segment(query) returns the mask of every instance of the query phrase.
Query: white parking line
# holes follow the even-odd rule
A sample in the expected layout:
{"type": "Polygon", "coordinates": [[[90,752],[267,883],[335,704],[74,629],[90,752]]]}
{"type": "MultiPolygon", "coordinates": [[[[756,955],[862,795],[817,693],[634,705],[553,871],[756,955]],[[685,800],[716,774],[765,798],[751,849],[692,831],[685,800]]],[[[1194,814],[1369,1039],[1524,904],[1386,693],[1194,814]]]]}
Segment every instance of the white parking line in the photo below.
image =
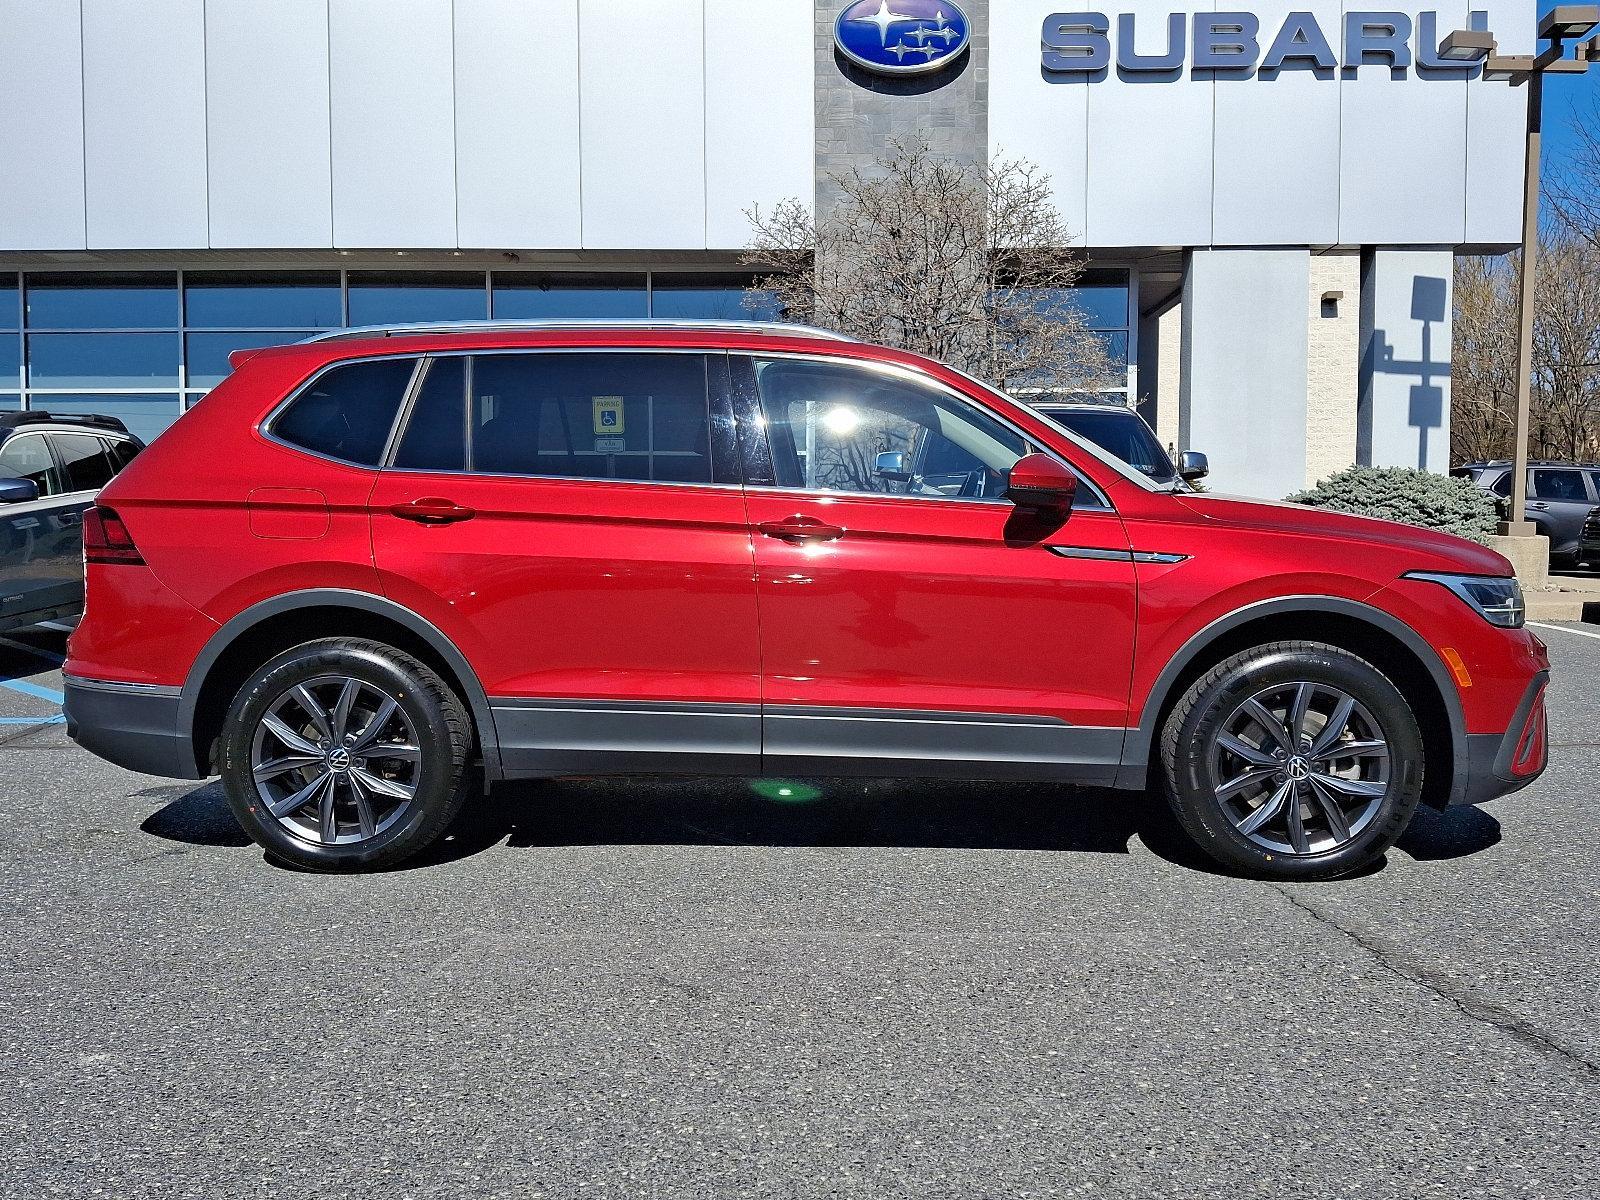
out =
{"type": "Polygon", "coordinates": [[[1527,625],[1537,628],[1572,634],[1600,640],[1600,632],[1574,628],[1564,625],[1557,625],[1533,621],[1528,621],[1527,625]]]}

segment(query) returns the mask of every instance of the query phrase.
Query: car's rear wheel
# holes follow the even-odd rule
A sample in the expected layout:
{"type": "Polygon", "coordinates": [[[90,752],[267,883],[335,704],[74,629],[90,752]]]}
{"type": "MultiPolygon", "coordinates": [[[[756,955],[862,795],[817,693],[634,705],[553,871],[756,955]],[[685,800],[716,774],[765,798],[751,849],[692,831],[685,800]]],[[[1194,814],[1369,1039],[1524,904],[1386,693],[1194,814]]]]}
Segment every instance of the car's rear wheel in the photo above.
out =
{"type": "Polygon", "coordinates": [[[1283,642],[1253,648],[1226,659],[1195,681],[1171,710],[1163,730],[1161,749],[1169,801],[1179,821],[1201,849],[1225,867],[1247,874],[1284,879],[1330,878],[1354,872],[1378,859],[1401,834],[1420,800],[1424,768],[1423,740],[1417,719],[1402,692],[1374,665],[1342,649],[1312,642],[1283,642]]]}
{"type": "Polygon", "coordinates": [[[375,869],[402,861],[432,843],[455,818],[467,789],[472,726],[460,700],[432,669],[412,656],[379,643],[356,639],[327,639],[290,648],[261,667],[240,689],[225,720],[220,746],[221,774],[230,804],[247,833],[274,856],[302,868],[321,871],[375,869]]]}

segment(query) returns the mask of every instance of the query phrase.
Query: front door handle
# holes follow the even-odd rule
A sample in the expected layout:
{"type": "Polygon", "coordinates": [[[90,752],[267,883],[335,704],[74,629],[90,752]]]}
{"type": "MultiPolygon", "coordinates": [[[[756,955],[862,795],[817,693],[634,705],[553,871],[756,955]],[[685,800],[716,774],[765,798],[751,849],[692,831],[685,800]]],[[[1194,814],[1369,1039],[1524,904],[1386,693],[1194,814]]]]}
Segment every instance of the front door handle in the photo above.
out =
{"type": "Polygon", "coordinates": [[[1547,511],[1549,507],[1548,503],[1537,501],[1530,501],[1527,505],[1528,509],[1538,511],[1547,511]]]}
{"type": "Polygon", "coordinates": [[[391,506],[389,510],[396,517],[424,524],[445,524],[468,520],[476,515],[475,509],[457,504],[449,499],[436,497],[425,497],[406,503],[398,503],[391,506]]]}
{"type": "Polygon", "coordinates": [[[813,517],[798,514],[779,520],[760,523],[757,527],[763,535],[790,542],[830,541],[840,539],[846,531],[842,528],[822,521],[813,517]]]}

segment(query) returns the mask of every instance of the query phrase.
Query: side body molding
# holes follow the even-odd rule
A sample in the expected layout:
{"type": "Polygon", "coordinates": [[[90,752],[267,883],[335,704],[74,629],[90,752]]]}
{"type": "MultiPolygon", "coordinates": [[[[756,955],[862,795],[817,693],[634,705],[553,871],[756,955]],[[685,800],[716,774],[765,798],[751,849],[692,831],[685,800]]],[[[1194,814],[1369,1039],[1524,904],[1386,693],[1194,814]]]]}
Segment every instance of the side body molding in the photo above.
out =
{"type": "Polygon", "coordinates": [[[1461,702],[1447,668],[1427,641],[1412,628],[1390,614],[1366,604],[1338,597],[1302,595],[1263,600],[1221,616],[1194,634],[1168,662],[1156,680],[1142,710],[1137,725],[1128,730],[1116,786],[1137,789],[1145,787],[1151,750],[1158,733],[1156,722],[1177,678],[1196,657],[1218,638],[1253,620],[1286,613],[1320,613],[1347,616],[1374,626],[1405,644],[1425,667],[1443,699],[1451,735],[1453,770],[1450,803],[1459,803],[1467,790],[1469,772],[1468,742],[1461,702]]]}
{"type": "Polygon", "coordinates": [[[449,638],[430,622],[406,608],[376,594],[344,589],[311,589],[277,596],[245,609],[226,622],[212,637],[195,660],[181,691],[176,721],[179,734],[192,740],[200,692],[215,662],[237,639],[264,620],[296,610],[323,607],[336,607],[369,613],[392,620],[426,642],[450,666],[467,697],[478,733],[486,781],[503,779],[498,737],[488,699],[470,663],[449,638]]]}

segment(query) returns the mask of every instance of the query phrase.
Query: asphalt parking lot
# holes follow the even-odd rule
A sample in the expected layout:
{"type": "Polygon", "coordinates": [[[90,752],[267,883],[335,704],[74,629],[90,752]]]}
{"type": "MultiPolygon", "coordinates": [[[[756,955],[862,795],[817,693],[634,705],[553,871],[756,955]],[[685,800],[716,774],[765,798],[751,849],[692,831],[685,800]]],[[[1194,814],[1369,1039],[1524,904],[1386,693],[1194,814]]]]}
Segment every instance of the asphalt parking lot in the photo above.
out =
{"type": "Polygon", "coordinates": [[[235,826],[217,787],[143,778],[98,761],[68,743],[58,716],[60,632],[0,638],[0,1195],[424,1197],[1595,1196],[1600,1190],[1600,787],[1600,629],[1541,628],[1554,656],[1552,767],[1534,787],[1485,809],[1422,814],[1380,870],[1337,884],[1278,886],[1223,878],[1188,858],[1154,805],[1115,794],[1019,786],[819,783],[770,800],[746,784],[571,782],[504,789],[427,862],[378,877],[298,875],[269,864],[235,826]]]}

